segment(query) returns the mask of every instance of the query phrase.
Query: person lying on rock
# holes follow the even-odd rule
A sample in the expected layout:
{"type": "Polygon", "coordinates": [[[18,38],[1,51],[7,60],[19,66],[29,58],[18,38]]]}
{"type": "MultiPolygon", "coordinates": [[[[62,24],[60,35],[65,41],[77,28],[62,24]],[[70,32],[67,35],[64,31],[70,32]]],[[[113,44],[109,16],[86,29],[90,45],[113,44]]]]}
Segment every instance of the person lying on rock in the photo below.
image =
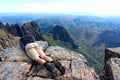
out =
{"type": "Polygon", "coordinates": [[[65,69],[61,64],[60,62],[54,61],[53,60],[53,59],[46,55],[43,51],[38,44],[38,43],[35,42],[35,39],[33,35],[32,35],[27,31],[26,30],[24,37],[23,35],[20,39],[20,42],[22,47],[25,51],[29,57],[37,63],[41,65],[44,65],[49,72],[51,73],[53,79],[54,78],[57,76],[57,70],[56,72],[55,67],[60,71],[62,75],[65,73],[65,69]]]}

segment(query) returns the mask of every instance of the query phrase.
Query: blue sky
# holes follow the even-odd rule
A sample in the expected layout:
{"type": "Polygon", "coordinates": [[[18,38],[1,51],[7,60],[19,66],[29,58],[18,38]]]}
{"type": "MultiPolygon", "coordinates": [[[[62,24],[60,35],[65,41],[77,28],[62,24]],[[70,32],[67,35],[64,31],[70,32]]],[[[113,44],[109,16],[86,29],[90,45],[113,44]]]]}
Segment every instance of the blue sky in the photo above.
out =
{"type": "Polygon", "coordinates": [[[67,13],[71,14],[70,13],[80,14],[84,14],[101,15],[108,15],[117,16],[119,15],[120,17],[120,0],[0,0],[0,13],[8,12],[9,14],[9,12],[18,13],[67,13]]]}

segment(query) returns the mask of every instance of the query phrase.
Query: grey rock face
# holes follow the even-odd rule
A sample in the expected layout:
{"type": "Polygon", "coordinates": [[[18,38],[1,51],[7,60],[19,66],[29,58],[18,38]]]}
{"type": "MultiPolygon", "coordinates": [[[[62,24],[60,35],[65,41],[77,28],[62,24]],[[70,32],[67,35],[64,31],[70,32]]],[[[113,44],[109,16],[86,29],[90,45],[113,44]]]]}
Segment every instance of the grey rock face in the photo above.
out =
{"type": "Polygon", "coordinates": [[[105,49],[105,55],[104,68],[103,73],[101,77],[101,80],[120,80],[120,47],[116,48],[111,48],[105,49]]]}
{"type": "Polygon", "coordinates": [[[120,59],[120,47],[116,47],[118,48],[109,48],[105,49],[105,64],[110,58],[114,58],[119,57],[120,59]]]}
{"type": "Polygon", "coordinates": [[[113,76],[113,79],[116,80],[120,80],[120,58],[111,58],[111,60],[109,61],[111,68],[113,76]]]}
{"type": "Polygon", "coordinates": [[[11,48],[3,50],[0,54],[1,59],[0,66],[0,74],[1,72],[0,76],[0,80],[14,80],[12,79],[17,80],[23,80],[25,77],[26,72],[30,70],[29,69],[31,65],[31,60],[26,56],[28,55],[24,55],[26,54],[20,49],[18,48],[11,48]]]}
{"type": "Polygon", "coordinates": [[[66,71],[65,75],[60,77],[55,78],[57,79],[61,79],[59,80],[63,79],[64,80],[64,79],[69,80],[71,77],[71,80],[73,79],[74,80],[74,79],[77,80],[98,80],[98,78],[96,74],[93,69],[92,70],[89,66],[88,68],[87,61],[84,56],[80,54],[69,50],[64,48],[62,48],[58,46],[54,47],[55,46],[52,46],[50,47],[46,50],[46,54],[53,58],[55,60],[61,62],[64,67],[65,67],[66,71]]]}

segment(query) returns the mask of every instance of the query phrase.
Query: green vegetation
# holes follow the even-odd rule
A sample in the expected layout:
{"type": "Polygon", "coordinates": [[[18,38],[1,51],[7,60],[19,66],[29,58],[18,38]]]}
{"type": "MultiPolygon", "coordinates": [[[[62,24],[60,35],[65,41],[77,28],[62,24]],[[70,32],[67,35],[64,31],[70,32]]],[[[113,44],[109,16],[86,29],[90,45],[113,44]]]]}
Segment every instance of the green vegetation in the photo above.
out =
{"type": "Polygon", "coordinates": [[[73,49],[71,44],[69,42],[65,42],[60,40],[57,40],[53,39],[51,35],[47,34],[43,36],[45,40],[46,41],[47,41],[49,45],[54,46],[60,46],[65,47],[71,49],[73,49]]]}
{"type": "Polygon", "coordinates": [[[94,27],[81,27],[77,28],[71,29],[68,30],[71,35],[75,40],[78,44],[79,42],[80,48],[79,50],[75,50],[78,52],[82,54],[86,57],[88,61],[88,65],[91,67],[95,67],[94,68],[97,74],[100,74],[102,72],[104,60],[104,50],[105,46],[104,45],[95,47],[94,44],[98,38],[99,32],[102,31],[98,28],[94,27]]]}
{"type": "Polygon", "coordinates": [[[81,41],[80,44],[81,48],[79,50],[75,50],[78,52],[84,55],[88,61],[88,64],[89,66],[94,68],[97,74],[100,74],[102,71],[103,67],[102,62],[101,64],[98,60],[98,58],[96,58],[94,53],[96,53],[92,51],[94,51],[93,48],[86,44],[85,42],[81,41]]]}
{"type": "MultiPolygon", "coordinates": [[[[87,44],[86,43],[84,40],[80,40],[78,41],[77,41],[80,45],[81,48],[76,50],[75,51],[84,55],[88,61],[88,64],[89,66],[94,68],[97,74],[100,74],[102,71],[103,67],[102,62],[104,61],[100,61],[98,57],[96,57],[96,53],[98,52],[95,52],[95,50],[87,44]]],[[[69,43],[62,41],[58,40],[54,40],[51,35],[47,34],[48,35],[44,35],[44,39],[51,45],[53,46],[57,46],[68,47],[66,48],[70,47],[69,43]]]]}
{"type": "Polygon", "coordinates": [[[48,45],[57,46],[61,44],[56,40],[54,40],[51,36],[47,35],[45,35],[43,36],[45,40],[50,44],[48,45]]]}
{"type": "Polygon", "coordinates": [[[42,21],[42,19],[38,21],[39,25],[39,26],[43,26],[44,28],[50,25],[51,24],[57,24],[62,26],[70,30],[68,30],[74,40],[76,40],[77,44],[78,42],[81,48],[80,50],[76,50],[81,53],[86,57],[89,62],[88,62],[90,66],[94,67],[97,73],[100,74],[101,71],[102,73],[102,69],[104,61],[104,49],[107,47],[119,47],[120,45],[120,33],[119,27],[120,25],[118,24],[119,18],[113,18],[115,19],[109,18],[104,18],[89,16],[81,16],[77,17],[71,16],[67,17],[63,16],[64,17],[59,16],[61,17],[55,17],[44,19],[42,21]],[[43,22],[44,24],[44,25],[42,24],[43,22]]]}

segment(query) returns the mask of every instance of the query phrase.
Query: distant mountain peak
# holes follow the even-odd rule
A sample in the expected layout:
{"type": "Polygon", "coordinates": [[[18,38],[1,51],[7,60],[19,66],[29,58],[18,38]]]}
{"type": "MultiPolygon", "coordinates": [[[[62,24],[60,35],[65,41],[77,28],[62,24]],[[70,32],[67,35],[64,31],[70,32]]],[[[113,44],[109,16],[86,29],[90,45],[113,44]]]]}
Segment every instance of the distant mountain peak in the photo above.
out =
{"type": "Polygon", "coordinates": [[[73,40],[72,39],[67,31],[64,27],[57,25],[53,28],[53,29],[48,32],[52,34],[53,34],[53,38],[57,40],[69,41],[73,40]]]}
{"type": "Polygon", "coordinates": [[[59,25],[56,25],[54,28],[49,31],[50,35],[51,33],[52,35],[55,40],[59,40],[70,43],[73,49],[74,48],[78,48],[78,47],[74,42],[74,41],[71,37],[67,30],[63,27],[59,25]]]}

